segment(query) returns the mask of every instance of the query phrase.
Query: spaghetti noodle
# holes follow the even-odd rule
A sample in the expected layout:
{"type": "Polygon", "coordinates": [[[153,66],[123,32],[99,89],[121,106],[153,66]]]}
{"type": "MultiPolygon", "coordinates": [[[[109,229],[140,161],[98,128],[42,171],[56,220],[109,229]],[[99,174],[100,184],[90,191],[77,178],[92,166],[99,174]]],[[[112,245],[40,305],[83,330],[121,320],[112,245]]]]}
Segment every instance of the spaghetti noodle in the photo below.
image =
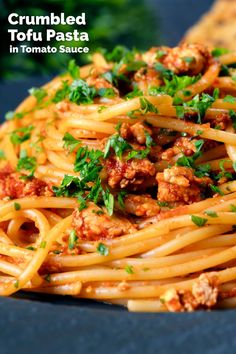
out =
{"type": "Polygon", "coordinates": [[[0,130],[0,295],[8,296],[20,290],[88,298],[124,305],[131,311],[190,311],[199,309],[235,307],[236,281],[236,235],[234,231],[236,222],[236,137],[235,133],[236,115],[235,53],[229,53],[215,59],[205,47],[198,45],[184,45],[174,48],[160,47],[141,53],[118,47],[111,53],[95,53],[92,64],[80,68],[71,60],[67,73],[54,79],[43,87],[30,89],[31,95],[13,112],[9,112],[0,130]]]}

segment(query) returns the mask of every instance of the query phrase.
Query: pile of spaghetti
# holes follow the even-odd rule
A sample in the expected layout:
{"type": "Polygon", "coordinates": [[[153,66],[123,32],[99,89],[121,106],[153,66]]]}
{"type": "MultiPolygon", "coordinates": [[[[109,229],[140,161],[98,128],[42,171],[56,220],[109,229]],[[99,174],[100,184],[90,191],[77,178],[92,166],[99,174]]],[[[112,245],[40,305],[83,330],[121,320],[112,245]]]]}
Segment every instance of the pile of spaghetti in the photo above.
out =
{"type": "Polygon", "coordinates": [[[72,59],[67,72],[41,88],[31,88],[29,97],[13,112],[8,112],[0,131],[0,295],[7,296],[20,290],[88,298],[127,306],[130,311],[188,311],[218,307],[224,308],[236,306],[236,134],[236,54],[222,49],[209,50],[202,45],[184,45],[175,48],[157,47],[143,53],[117,46],[112,52],[95,53],[92,64],[79,68],[72,59]]]}

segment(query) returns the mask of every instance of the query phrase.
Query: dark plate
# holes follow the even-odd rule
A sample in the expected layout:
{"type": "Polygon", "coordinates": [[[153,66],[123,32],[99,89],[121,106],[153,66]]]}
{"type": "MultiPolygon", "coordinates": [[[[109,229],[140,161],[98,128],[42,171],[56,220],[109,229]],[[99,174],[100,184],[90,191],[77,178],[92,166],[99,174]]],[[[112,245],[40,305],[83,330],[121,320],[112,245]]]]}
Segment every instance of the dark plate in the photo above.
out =
{"type": "MultiPolygon", "coordinates": [[[[0,354],[26,354],[55,353],[59,354],[80,353],[99,353],[124,354],[128,353],[187,354],[214,354],[233,353],[236,345],[235,331],[236,311],[228,311],[200,312],[188,314],[145,314],[129,313],[123,308],[90,301],[77,300],[69,297],[61,297],[22,293],[10,298],[0,298],[0,354]]],[[[10,109],[14,109],[16,105],[25,97],[29,87],[38,86],[48,80],[35,78],[24,82],[0,84],[0,91],[1,103],[0,112],[4,113],[10,109]]]]}

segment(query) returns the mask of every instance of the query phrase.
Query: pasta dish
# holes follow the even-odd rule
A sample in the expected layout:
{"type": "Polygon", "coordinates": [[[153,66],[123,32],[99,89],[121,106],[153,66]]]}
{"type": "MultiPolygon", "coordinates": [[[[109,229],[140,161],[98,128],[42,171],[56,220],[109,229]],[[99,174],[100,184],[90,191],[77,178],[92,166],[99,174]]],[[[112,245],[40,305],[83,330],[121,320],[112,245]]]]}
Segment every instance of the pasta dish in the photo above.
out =
{"type": "Polygon", "coordinates": [[[68,295],[127,306],[130,311],[192,311],[198,309],[227,308],[236,306],[236,134],[236,53],[218,48],[211,51],[201,44],[183,44],[177,48],[155,47],[143,53],[118,46],[111,53],[104,50],[93,55],[91,64],[80,67],[71,59],[67,72],[57,77],[43,87],[30,89],[30,94],[15,111],[6,113],[6,121],[0,126],[0,295],[9,296],[20,290],[31,292],[68,295]]]}

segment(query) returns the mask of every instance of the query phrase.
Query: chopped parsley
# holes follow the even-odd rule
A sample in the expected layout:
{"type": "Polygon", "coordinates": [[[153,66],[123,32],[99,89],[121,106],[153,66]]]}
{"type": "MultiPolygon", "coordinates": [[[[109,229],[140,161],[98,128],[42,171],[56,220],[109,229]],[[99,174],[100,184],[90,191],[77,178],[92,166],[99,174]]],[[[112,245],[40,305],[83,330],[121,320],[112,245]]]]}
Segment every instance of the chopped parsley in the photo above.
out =
{"type": "Polygon", "coordinates": [[[236,97],[234,97],[230,95],[226,95],[223,100],[223,102],[225,102],[233,104],[236,102],[236,97]]]}
{"type": "Polygon", "coordinates": [[[202,93],[201,97],[198,93],[196,96],[194,96],[192,100],[185,103],[184,104],[185,107],[190,107],[195,111],[197,112],[198,116],[198,118],[197,123],[201,123],[201,120],[205,115],[206,110],[211,107],[211,106],[217,97],[218,96],[217,91],[218,90],[214,91],[213,96],[208,95],[210,94],[202,93]]]}
{"type": "Polygon", "coordinates": [[[186,56],[187,57],[183,57],[182,60],[187,63],[189,64],[193,62],[195,59],[194,57],[186,56]]]}
{"type": "Polygon", "coordinates": [[[211,168],[210,164],[204,164],[196,166],[194,174],[199,178],[205,177],[205,176],[209,177],[210,175],[211,168]]]}
{"type": "Polygon", "coordinates": [[[17,280],[14,282],[14,286],[16,289],[19,288],[19,280],[17,280]]]}
{"type": "Polygon", "coordinates": [[[193,99],[187,102],[183,102],[183,104],[184,105],[177,105],[181,103],[182,103],[180,99],[177,97],[174,98],[173,103],[175,104],[176,113],[177,117],[182,118],[184,118],[185,114],[185,112],[192,111],[193,113],[196,112],[197,118],[197,123],[201,124],[201,120],[205,115],[206,111],[219,96],[219,89],[215,89],[213,93],[213,96],[208,95],[210,94],[202,93],[201,95],[197,94],[197,95],[193,97],[193,99]]]}
{"type": "Polygon", "coordinates": [[[21,209],[21,205],[19,203],[15,202],[14,205],[15,210],[17,211],[21,209]]]}
{"type": "Polygon", "coordinates": [[[27,115],[27,112],[20,112],[16,113],[12,111],[8,111],[5,115],[5,119],[7,120],[11,120],[15,118],[18,119],[19,119],[23,118],[26,113],[27,115]]]}
{"type": "Polygon", "coordinates": [[[108,82],[112,84],[113,82],[113,75],[111,71],[107,71],[109,72],[106,72],[100,75],[100,76],[106,80],[108,82]]]}
{"type": "Polygon", "coordinates": [[[106,106],[100,106],[98,109],[98,113],[102,113],[102,112],[109,107],[106,106]]]}
{"type": "Polygon", "coordinates": [[[175,106],[176,114],[177,117],[181,119],[184,118],[185,110],[183,106],[175,106]]]}
{"type": "Polygon", "coordinates": [[[51,276],[52,275],[48,274],[44,276],[45,281],[49,283],[51,282],[51,276]]]}
{"type": "Polygon", "coordinates": [[[165,298],[161,297],[160,296],[159,300],[161,304],[165,304],[166,302],[165,298]]]}
{"type": "Polygon", "coordinates": [[[203,213],[209,216],[214,218],[218,217],[218,214],[214,211],[211,210],[207,210],[203,213]]]}
{"type": "Polygon", "coordinates": [[[149,153],[150,153],[150,149],[148,148],[145,149],[135,150],[129,152],[126,158],[127,161],[134,158],[138,159],[142,159],[146,158],[149,153]]]}
{"type": "Polygon", "coordinates": [[[109,252],[109,248],[104,244],[100,242],[97,247],[97,249],[96,249],[99,254],[103,256],[108,256],[109,252]]]}
{"type": "MultiPolygon", "coordinates": [[[[149,90],[149,94],[152,95],[157,95],[161,93],[164,93],[173,97],[177,92],[182,90],[198,81],[201,77],[201,75],[195,76],[183,76],[173,75],[170,79],[164,78],[164,83],[165,85],[158,87],[151,87],[149,90]]],[[[180,103],[182,102],[180,101],[175,101],[175,104],[180,103]]],[[[189,92],[191,96],[191,92],[189,90],[189,92]]]]}
{"type": "Polygon", "coordinates": [[[145,114],[149,112],[154,113],[158,113],[158,111],[156,107],[150,102],[145,98],[140,98],[140,105],[142,113],[145,114]]]}
{"type": "Polygon", "coordinates": [[[131,265],[127,265],[125,268],[126,273],[130,274],[134,274],[133,266],[131,265]]]}
{"type": "Polygon", "coordinates": [[[143,67],[146,67],[147,65],[144,61],[136,59],[136,54],[138,53],[136,49],[132,50],[128,50],[126,47],[122,46],[118,46],[114,48],[112,52],[103,51],[106,60],[114,62],[113,68],[111,72],[111,76],[109,77],[107,81],[111,82],[111,81],[117,86],[118,86],[120,81],[126,82],[130,82],[129,77],[128,79],[126,75],[118,73],[120,72],[120,68],[124,66],[125,64],[125,70],[129,72],[133,72],[138,70],[143,67]]]}
{"type": "Polygon", "coordinates": [[[61,101],[67,98],[72,102],[78,104],[78,105],[83,104],[88,104],[93,103],[95,97],[98,96],[102,97],[111,98],[115,96],[115,92],[113,88],[101,88],[97,90],[94,86],[89,86],[85,80],[79,78],[75,78],[75,80],[69,85],[68,81],[63,81],[62,86],[63,84],[62,88],[57,91],[52,101],[56,103],[61,101]]]}
{"type": "Polygon", "coordinates": [[[169,207],[169,203],[164,201],[157,201],[158,206],[163,207],[169,207]]]}
{"type": "Polygon", "coordinates": [[[67,150],[68,148],[70,152],[74,151],[81,143],[81,141],[76,139],[77,138],[74,138],[71,134],[67,132],[67,134],[66,132],[63,138],[64,144],[64,146],[67,150]]]}
{"type": "Polygon", "coordinates": [[[229,67],[227,65],[223,64],[222,64],[220,68],[220,71],[219,76],[230,76],[230,74],[229,67]]]}
{"type": "Polygon", "coordinates": [[[54,98],[51,100],[55,103],[57,103],[65,99],[68,95],[70,91],[70,87],[68,83],[68,81],[62,81],[62,88],[60,88],[60,89],[56,91],[54,98]]]}
{"type": "Polygon", "coordinates": [[[213,192],[218,194],[222,196],[225,194],[219,189],[220,188],[214,185],[210,184],[210,187],[213,192]]]}
{"type": "Polygon", "coordinates": [[[75,176],[65,175],[61,184],[59,187],[53,187],[53,190],[56,196],[75,197],[77,197],[79,194],[80,189],[81,191],[80,180],[79,178],[75,176]]]}
{"type": "Polygon", "coordinates": [[[104,152],[104,158],[106,158],[109,156],[111,149],[115,152],[116,156],[118,156],[121,160],[123,152],[129,149],[132,149],[132,146],[124,139],[118,134],[114,134],[116,135],[112,135],[107,141],[104,152]]]}
{"type": "Polygon", "coordinates": [[[219,57],[230,52],[228,49],[224,48],[214,48],[211,53],[214,57],[219,57]]]}
{"type": "Polygon", "coordinates": [[[47,91],[43,88],[38,88],[32,87],[29,91],[30,95],[34,96],[36,98],[37,102],[37,103],[41,103],[43,100],[47,95],[47,91]]]}
{"type": "Polygon", "coordinates": [[[147,131],[144,131],[144,133],[146,137],[146,148],[144,149],[137,150],[133,150],[129,152],[126,159],[127,161],[133,158],[142,159],[146,158],[150,151],[151,146],[152,146],[156,145],[151,136],[147,131]]]}
{"type": "Polygon", "coordinates": [[[102,210],[93,210],[91,211],[97,215],[104,215],[104,211],[102,210]]]}
{"type": "Polygon", "coordinates": [[[117,125],[115,127],[115,129],[119,134],[122,123],[121,122],[117,123],[117,125]]]}
{"type": "Polygon", "coordinates": [[[4,151],[0,149],[0,161],[2,159],[6,159],[6,157],[4,151]]]}
{"type": "Polygon", "coordinates": [[[76,65],[76,61],[73,59],[69,61],[68,67],[68,71],[70,75],[73,79],[78,79],[80,76],[80,70],[79,66],[76,65]]]}
{"type": "Polygon", "coordinates": [[[135,97],[143,96],[143,90],[142,92],[139,88],[138,90],[138,87],[135,87],[133,91],[129,92],[125,97],[127,99],[131,99],[135,97]]]}
{"type": "Polygon", "coordinates": [[[232,204],[230,206],[230,211],[232,212],[236,212],[236,206],[232,204]]]}
{"type": "Polygon", "coordinates": [[[111,98],[115,96],[115,92],[113,88],[99,88],[97,92],[98,96],[107,98],[111,98]]]}
{"type": "Polygon", "coordinates": [[[121,208],[124,208],[125,207],[124,200],[124,199],[127,194],[127,192],[125,191],[120,191],[118,194],[118,202],[121,208]]]}
{"type": "MultiPolygon", "coordinates": [[[[179,166],[183,166],[191,168],[195,168],[195,160],[201,156],[202,155],[201,150],[202,147],[204,143],[204,140],[200,139],[201,140],[198,140],[194,143],[196,148],[196,152],[191,156],[187,156],[183,155],[177,160],[176,165],[179,166]]],[[[200,171],[198,170],[199,173],[201,171],[201,167],[200,170],[200,171]]]]}
{"type": "Polygon", "coordinates": [[[75,230],[72,230],[70,233],[68,241],[68,247],[70,250],[74,249],[76,241],[77,241],[78,237],[77,238],[75,230]]]}
{"type": "Polygon", "coordinates": [[[12,120],[14,117],[14,113],[15,115],[14,111],[8,111],[5,115],[5,119],[8,120],[12,120]]]}
{"type": "Polygon", "coordinates": [[[79,79],[78,79],[73,81],[69,88],[69,93],[68,97],[70,101],[75,103],[78,104],[88,104],[93,103],[93,100],[96,94],[96,89],[93,87],[89,87],[85,80],[79,79]]]}
{"type": "Polygon", "coordinates": [[[27,127],[22,127],[13,131],[10,136],[11,143],[15,145],[20,144],[29,139],[30,139],[31,133],[34,127],[31,125],[27,127]]]}
{"type": "Polygon", "coordinates": [[[201,227],[205,225],[208,220],[208,219],[203,218],[195,215],[191,215],[191,219],[193,223],[199,227],[201,227]]]}
{"type": "Polygon", "coordinates": [[[116,47],[115,46],[111,52],[107,52],[106,49],[104,55],[106,59],[107,60],[113,62],[120,62],[123,58],[127,56],[128,53],[130,53],[129,49],[124,46],[118,45],[116,47]]]}
{"type": "Polygon", "coordinates": [[[158,113],[158,109],[149,101],[146,98],[142,97],[138,100],[140,100],[140,109],[137,109],[127,112],[127,115],[131,118],[136,118],[136,117],[135,113],[139,113],[144,114],[151,112],[149,113],[158,113]]]}
{"type": "Polygon", "coordinates": [[[38,137],[37,141],[33,142],[30,143],[30,147],[33,147],[34,148],[36,153],[42,152],[43,150],[43,148],[37,144],[45,139],[46,138],[40,135],[38,135],[38,137]]]}
{"type": "Polygon", "coordinates": [[[40,248],[45,249],[47,242],[46,241],[42,241],[40,245],[40,248]]]}
{"type": "Polygon", "coordinates": [[[113,213],[114,205],[114,197],[107,188],[105,192],[103,189],[102,193],[104,204],[107,210],[108,215],[110,215],[110,217],[113,213]]]}
{"type": "Polygon", "coordinates": [[[232,173],[228,171],[225,170],[224,165],[225,162],[229,162],[232,161],[228,159],[224,159],[219,162],[219,166],[221,170],[221,171],[216,177],[215,175],[215,179],[217,179],[217,180],[223,177],[225,177],[231,179],[233,178],[232,173]]]}
{"type": "Polygon", "coordinates": [[[35,247],[31,246],[29,246],[27,247],[25,248],[32,251],[34,251],[36,250],[35,247]]]}
{"type": "Polygon", "coordinates": [[[162,64],[159,62],[157,62],[154,66],[155,69],[163,79],[171,80],[173,78],[174,74],[172,70],[168,69],[162,64]]]}
{"type": "Polygon", "coordinates": [[[196,135],[200,135],[204,133],[203,132],[202,130],[197,130],[196,135]]]}
{"type": "Polygon", "coordinates": [[[137,71],[142,68],[147,66],[146,62],[145,62],[141,60],[132,60],[134,61],[127,62],[126,65],[126,69],[128,72],[132,72],[137,71]]]}
{"type": "Polygon", "coordinates": [[[67,175],[65,175],[63,181],[59,187],[54,186],[53,190],[56,196],[77,197],[80,204],[79,210],[83,210],[87,205],[87,200],[91,200],[96,204],[103,202],[106,208],[109,215],[112,215],[114,206],[114,197],[107,188],[104,192],[102,187],[101,180],[99,176],[100,171],[102,170],[103,166],[100,160],[103,156],[103,152],[99,150],[90,150],[86,147],[79,147],[76,156],[74,167],[74,171],[80,173],[79,177],[67,175]]]}
{"type": "Polygon", "coordinates": [[[79,206],[78,210],[81,211],[82,211],[82,210],[87,208],[86,200],[85,199],[82,195],[82,193],[81,191],[79,195],[78,193],[77,199],[78,197],[79,206]]]}
{"type": "Polygon", "coordinates": [[[156,59],[159,59],[166,55],[168,53],[166,51],[158,49],[156,53],[156,59]]]}
{"type": "Polygon", "coordinates": [[[153,139],[150,134],[146,131],[144,131],[144,132],[146,139],[146,146],[149,148],[151,148],[151,146],[155,146],[156,144],[153,140],[153,139]]]}
{"type": "Polygon", "coordinates": [[[57,255],[62,253],[62,251],[58,250],[54,250],[53,253],[57,255]]]}
{"type": "Polygon", "coordinates": [[[35,175],[34,174],[36,167],[36,158],[27,156],[27,151],[25,150],[21,150],[20,155],[20,157],[17,164],[16,170],[20,172],[20,171],[24,170],[29,171],[29,175],[24,178],[31,178],[35,175]]]}

